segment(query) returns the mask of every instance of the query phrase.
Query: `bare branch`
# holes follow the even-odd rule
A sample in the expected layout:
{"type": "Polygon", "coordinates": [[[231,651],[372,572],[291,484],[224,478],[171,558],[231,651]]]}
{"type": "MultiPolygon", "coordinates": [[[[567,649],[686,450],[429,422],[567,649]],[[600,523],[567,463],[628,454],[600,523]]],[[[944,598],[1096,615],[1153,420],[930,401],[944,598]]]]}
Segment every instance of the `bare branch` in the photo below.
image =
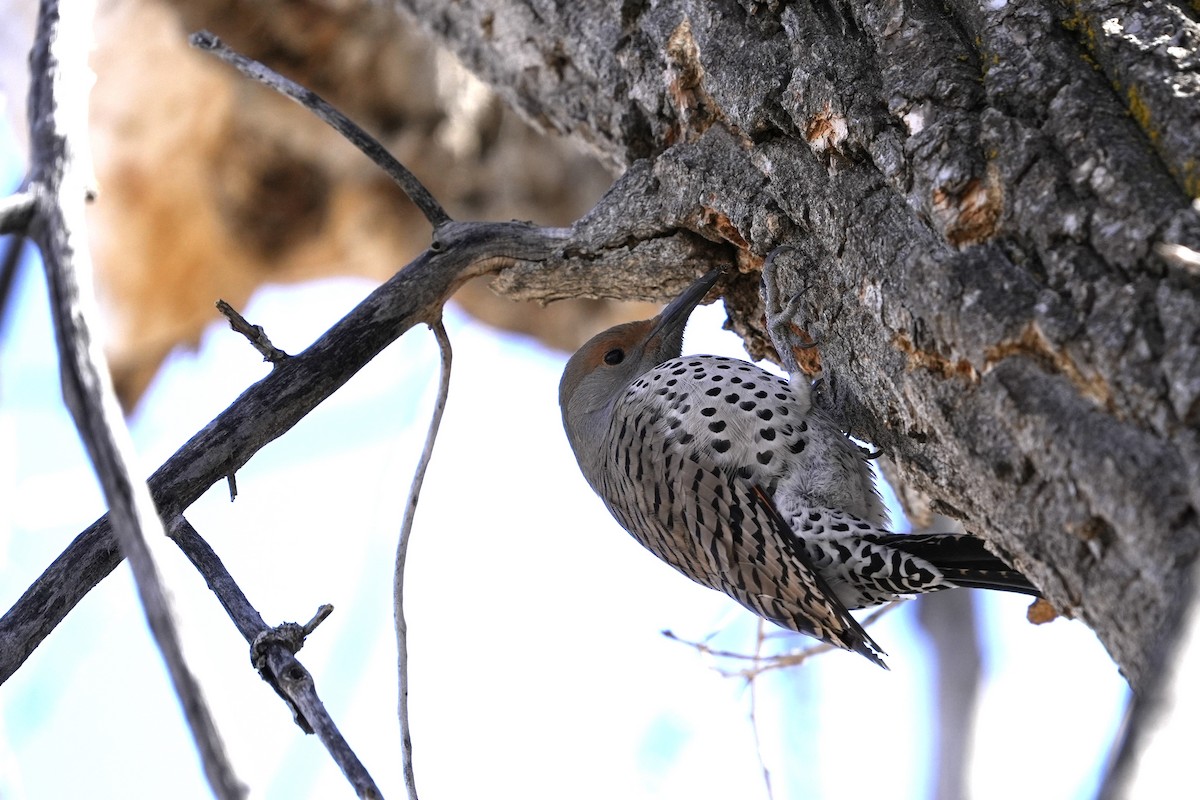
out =
{"type": "Polygon", "coordinates": [[[27,229],[35,209],[36,202],[33,194],[27,190],[0,199],[0,235],[24,233],[27,229]]]}
{"type": "Polygon", "coordinates": [[[378,798],[383,797],[366,769],[341,735],[317,694],[311,675],[294,656],[303,645],[305,639],[333,610],[332,605],[322,605],[315,617],[306,624],[286,623],[275,628],[269,627],[247,598],[213,549],[184,517],[176,516],[169,527],[169,534],[202,576],[242,635],[251,646],[251,661],[262,677],[288,705],[298,726],[308,734],[315,733],[361,798],[378,798]]]}
{"type": "Polygon", "coordinates": [[[238,630],[248,643],[253,641],[257,635],[269,627],[229,573],[218,555],[183,516],[176,516],[167,527],[167,533],[202,576],[238,630]]]}
{"type": "Polygon", "coordinates": [[[340,133],[386,172],[396,182],[422,213],[435,229],[452,220],[441,205],[415,176],[395,158],[373,137],[314,92],[278,74],[263,65],[232,50],[210,32],[200,30],[188,39],[193,46],[212,53],[247,76],[264,84],[307,108],[340,133]]]}
{"type": "Polygon", "coordinates": [[[424,447],[415,470],[401,527],[397,548],[394,578],[394,612],[398,654],[398,713],[401,732],[403,769],[408,796],[411,800],[418,800],[413,766],[411,733],[408,711],[408,667],[407,624],[404,613],[403,588],[407,551],[418,500],[447,401],[452,364],[452,349],[442,321],[438,319],[431,326],[438,343],[441,356],[441,368],[437,395],[424,447]]]}
{"type": "Polygon", "coordinates": [[[113,388],[102,349],[90,330],[95,303],[90,284],[91,266],[86,247],[84,208],[90,176],[85,164],[87,94],[91,78],[86,62],[90,39],[90,19],[78,8],[64,18],[54,0],[42,0],[31,64],[30,112],[32,160],[30,196],[38,201],[30,209],[29,232],[42,251],[59,349],[64,398],[95,468],[114,521],[113,531],[130,563],[146,618],[167,667],[201,757],[208,782],[217,797],[231,800],[244,796],[244,788],[236,778],[198,684],[186,662],[175,624],[147,537],[161,536],[162,528],[146,485],[132,478],[133,449],[113,388]]]}
{"type": "Polygon", "coordinates": [[[263,356],[265,361],[275,364],[290,357],[286,352],[274,346],[261,326],[251,324],[235,309],[223,299],[216,302],[217,309],[229,320],[231,328],[244,336],[263,356]]]}
{"type": "Polygon", "coordinates": [[[313,731],[331,754],[355,789],[357,796],[366,800],[378,800],[382,795],[357,757],[345,742],[340,732],[320,701],[311,675],[286,648],[276,645],[267,648],[263,660],[267,669],[277,680],[281,691],[294,699],[298,713],[312,724],[313,731]]]}
{"type": "MultiPolygon", "coordinates": [[[[702,641],[693,641],[681,638],[668,629],[661,632],[665,637],[689,646],[701,654],[720,659],[752,662],[748,668],[730,670],[718,666],[713,668],[724,677],[735,677],[751,680],[768,671],[799,666],[815,655],[840,649],[832,645],[821,644],[789,652],[763,655],[757,647],[754,653],[745,653],[714,648],[702,641]]],[[[861,625],[865,628],[875,623],[882,616],[900,605],[901,601],[894,601],[875,609],[861,620],[861,625]]],[[[764,641],[770,635],[764,635],[764,641]]]]}
{"type": "Polygon", "coordinates": [[[301,626],[304,636],[311,635],[319,625],[325,621],[332,613],[335,608],[330,604],[323,604],[314,615],[309,622],[301,626]]]}

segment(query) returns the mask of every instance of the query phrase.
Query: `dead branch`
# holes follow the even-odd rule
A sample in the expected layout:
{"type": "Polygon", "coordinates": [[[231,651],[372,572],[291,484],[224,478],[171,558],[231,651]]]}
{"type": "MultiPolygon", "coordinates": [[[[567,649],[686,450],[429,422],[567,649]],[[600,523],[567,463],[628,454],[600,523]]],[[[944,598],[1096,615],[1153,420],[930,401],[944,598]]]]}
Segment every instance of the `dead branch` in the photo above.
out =
{"type": "MultiPolygon", "coordinates": [[[[186,662],[176,624],[152,553],[162,538],[162,527],[145,484],[135,479],[133,448],[114,391],[102,348],[92,333],[95,305],[85,233],[84,204],[91,194],[87,150],[86,107],[91,75],[87,67],[91,18],[76,7],[71,15],[61,15],[56,0],[42,0],[31,60],[30,114],[32,162],[29,184],[28,233],[43,253],[61,369],[63,395],[99,479],[114,524],[110,527],[122,553],[129,558],[143,610],[183,707],[185,717],[199,751],[208,782],[217,797],[230,800],[244,796],[245,789],[236,778],[199,685],[186,662]]],[[[21,205],[5,217],[20,218],[21,205]]]]}
{"type": "MultiPolygon", "coordinates": [[[[719,664],[713,668],[724,677],[735,677],[750,681],[767,672],[800,666],[811,658],[822,653],[835,651],[840,648],[823,643],[783,653],[763,654],[760,647],[770,635],[763,635],[761,641],[756,640],[755,650],[750,653],[715,648],[705,642],[685,639],[668,630],[664,630],[661,635],[694,649],[698,653],[718,660],[747,661],[751,662],[749,667],[730,669],[719,664]]],[[[898,607],[902,601],[893,601],[875,609],[860,620],[864,628],[873,624],[885,614],[898,607]]]]}
{"type": "Polygon", "coordinates": [[[28,191],[23,191],[0,200],[0,235],[15,233],[22,233],[28,229],[31,218],[35,211],[36,203],[34,195],[28,191]]]}
{"type": "Polygon", "coordinates": [[[223,44],[218,37],[207,31],[199,31],[188,39],[193,46],[211,53],[249,77],[266,85],[303,106],[331,126],[385,171],[404,191],[435,229],[451,219],[441,205],[418,179],[374,138],[314,92],[280,75],[267,67],[232,50],[223,44]]]}
{"type": "Polygon", "coordinates": [[[231,328],[244,336],[266,361],[274,364],[289,357],[287,353],[273,345],[261,326],[251,324],[235,309],[224,300],[217,300],[216,305],[217,309],[229,320],[231,328]]]}
{"type": "Polygon", "coordinates": [[[295,657],[306,637],[333,609],[326,604],[308,624],[285,623],[275,628],[269,627],[230,574],[217,554],[183,516],[177,516],[168,527],[169,534],[202,576],[241,634],[251,646],[251,661],[262,677],[288,705],[298,726],[308,734],[315,733],[360,798],[382,798],[381,794],[367,770],[341,735],[318,695],[311,675],[295,657]]]}

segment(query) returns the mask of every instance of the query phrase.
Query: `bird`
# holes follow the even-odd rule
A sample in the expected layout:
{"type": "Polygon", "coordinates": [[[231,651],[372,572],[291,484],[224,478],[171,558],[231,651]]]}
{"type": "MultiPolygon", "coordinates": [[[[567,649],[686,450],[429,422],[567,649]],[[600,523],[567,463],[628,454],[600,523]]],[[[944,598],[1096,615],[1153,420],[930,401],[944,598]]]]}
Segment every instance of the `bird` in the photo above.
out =
{"type": "Polygon", "coordinates": [[[682,355],[683,331],[691,314],[726,272],[718,267],[696,280],[652,319],[620,324],[594,336],[567,361],[558,390],[564,430],[583,476],[621,526],[653,554],[690,579],[724,593],[755,614],[782,627],[862,655],[886,669],[885,653],[849,612],[932,591],[961,587],[1004,590],[1039,596],[1037,588],[969,533],[901,534],[890,531],[866,452],[847,436],[831,414],[813,405],[811,382],[796,367],[791,348],[781,347],[777,332],[790,307],[767,322],[791,376],[787,379],[740,359],[711,355],[682,355]]]}

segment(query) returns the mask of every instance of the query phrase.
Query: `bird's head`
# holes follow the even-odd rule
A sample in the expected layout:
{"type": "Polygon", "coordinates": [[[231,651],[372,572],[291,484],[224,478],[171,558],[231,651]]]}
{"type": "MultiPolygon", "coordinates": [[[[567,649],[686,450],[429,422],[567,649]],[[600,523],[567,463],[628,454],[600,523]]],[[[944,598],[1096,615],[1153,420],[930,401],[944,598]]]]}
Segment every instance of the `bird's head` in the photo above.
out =
{"type": "Polygon", "coordinates": [[[595,336],[580,348],[569,360],[560,383],[559,397],[564,426],[571,445],[583,467],[585,458],[602,458],[598,451],[617,401],[636,378],[660,364],[681,354],[684,329],[691,313],[700,303],[724,272],[722,268],[713,270],[690,286],[652,319],[618,325],[595,336]]]}

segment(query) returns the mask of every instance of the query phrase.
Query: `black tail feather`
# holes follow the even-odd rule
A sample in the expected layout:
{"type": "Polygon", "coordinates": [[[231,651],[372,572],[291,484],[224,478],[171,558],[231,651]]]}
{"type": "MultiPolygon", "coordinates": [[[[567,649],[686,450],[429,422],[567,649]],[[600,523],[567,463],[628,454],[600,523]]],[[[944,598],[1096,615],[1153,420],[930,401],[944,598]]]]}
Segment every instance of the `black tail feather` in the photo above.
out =
{"type": "Polygon", "coordinates": [[[867,538],[926,560],[939,569],[946,579],[960,587],[1008,591],[1041,597],[1041,592],[1021,574],[987,549],[982,540],[969,534],[883,534],[867,538]]]}

